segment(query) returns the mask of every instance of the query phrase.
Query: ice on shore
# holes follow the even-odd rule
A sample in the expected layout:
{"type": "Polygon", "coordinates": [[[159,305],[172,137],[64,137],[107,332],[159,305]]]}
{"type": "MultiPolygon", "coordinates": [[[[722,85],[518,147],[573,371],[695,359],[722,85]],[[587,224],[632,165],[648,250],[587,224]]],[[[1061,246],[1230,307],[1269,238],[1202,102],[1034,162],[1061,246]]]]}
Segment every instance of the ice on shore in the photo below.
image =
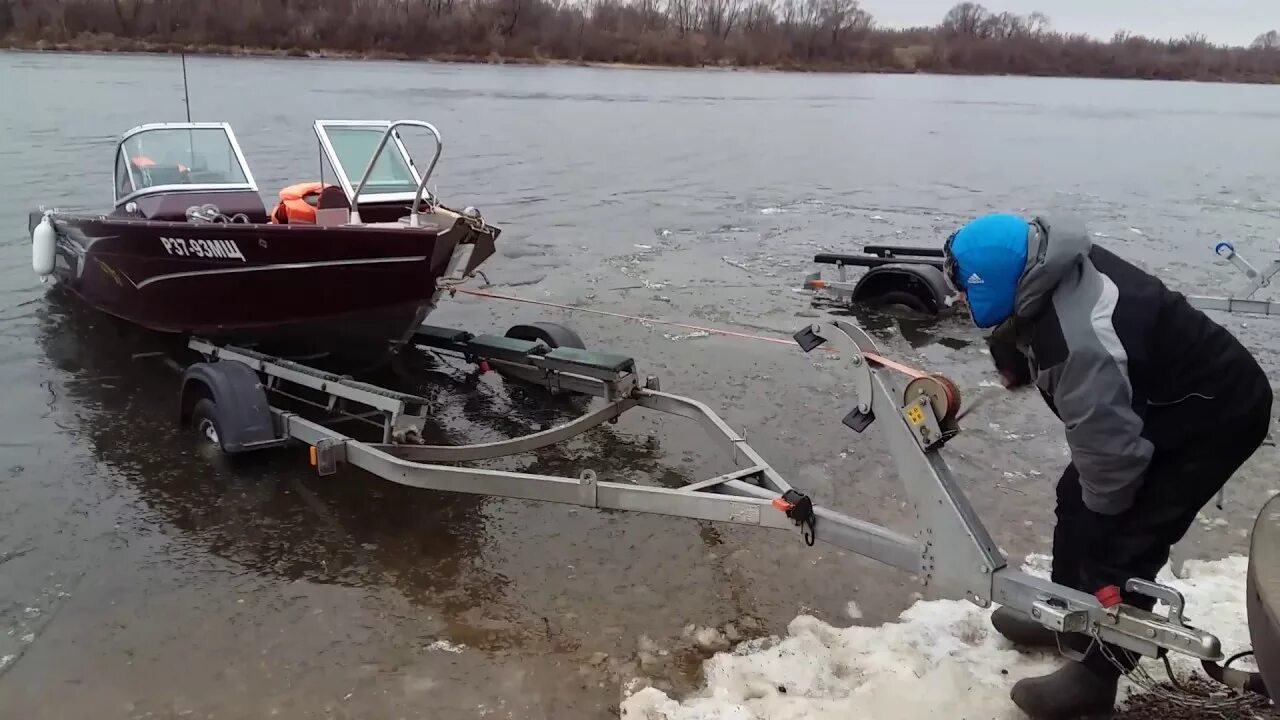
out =
{"type": "MultiPolygon", "coordinates": [[[[638,691],[620,704],[625,720],[836,720],[859,719],[935,720],[943,707],[947,717],[977,720],[1022,720],[1023,716],[1009,700],[1009,689],[1018,679],[1050,672],[1063,661],[1054,654],[1022,654],[989,628],[989,612],[960,600],[917,601],[895,621],[878,626],[835,627],[808,615],[799,616],[789,624],[786,637],[746,642],[731,651],[717,654],[705,663],[706,686],[693,696],[675,699],[652,687],[638,691]]],[[[1234,556],[1212,562],[1187,561],[1184,579],[1175,579],[1166,567],[1159,580],[1180,589],[1187,597],[1186,615],[1192,623],[1218,634],[1228,655],[1249,647],[1245,605],[1246,557],[1234,556]]],[[[1197,663],[1179,656],[1173,660],[1179,673],[1198,673],[1197,663]]],[[[1023,570],[1043,575],[1047,567],[1045,558],[1032,557],[1023,570]]]]}

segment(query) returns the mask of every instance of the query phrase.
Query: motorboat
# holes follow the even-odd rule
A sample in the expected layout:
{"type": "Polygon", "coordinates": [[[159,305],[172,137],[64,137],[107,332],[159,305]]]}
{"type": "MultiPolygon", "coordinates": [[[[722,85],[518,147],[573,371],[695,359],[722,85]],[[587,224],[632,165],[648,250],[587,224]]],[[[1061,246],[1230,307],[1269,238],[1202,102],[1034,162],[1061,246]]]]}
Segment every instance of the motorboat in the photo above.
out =
{"type": "Polygon", "coordinates": [[[426,187],[443,150],[439,130],[425,121],[319,121],[313,123],[320,154],[320,179],[291,185],[279,191],[279,201],[269,211],[231,126],[221,122],[184,122],[140,125],[123,134],[114,150],[113,209],[101,215],[42,208],[29,216],[34,272],[99,310],[149,330],[207,338],[286,357],[366,362],[388,357],[408,341],[450,285],[471,276],[494,251],[500,229],[487,223],[475,208],[449,209],[426,187]],[[429,164],[421,171],[400,134],[407,127],[428,131],[434,146],[429,164]],[[325,167],[331,170],[334,182],[326,182],[325,167]]]}

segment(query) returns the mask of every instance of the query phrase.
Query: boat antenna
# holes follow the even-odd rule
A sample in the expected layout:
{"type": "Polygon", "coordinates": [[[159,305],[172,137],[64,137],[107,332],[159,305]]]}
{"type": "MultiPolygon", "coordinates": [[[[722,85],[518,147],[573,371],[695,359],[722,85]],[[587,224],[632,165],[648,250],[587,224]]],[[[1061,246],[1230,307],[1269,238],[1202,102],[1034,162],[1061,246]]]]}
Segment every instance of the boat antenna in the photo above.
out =
{"type": "Polygon", "coordinates": [[[186,110],[187,122],[191,123],[191,115],[189,99],[188,83],[185,56],[185,52],[181,52],[181,58],[183,79],[184,95],[184,102],[186,110]]]}

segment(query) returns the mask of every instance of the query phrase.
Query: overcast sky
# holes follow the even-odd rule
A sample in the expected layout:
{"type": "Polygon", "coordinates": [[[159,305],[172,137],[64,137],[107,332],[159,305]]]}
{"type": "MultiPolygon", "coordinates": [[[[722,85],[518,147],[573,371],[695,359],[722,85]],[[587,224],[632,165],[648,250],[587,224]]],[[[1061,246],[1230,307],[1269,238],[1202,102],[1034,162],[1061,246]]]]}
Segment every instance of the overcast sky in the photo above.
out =
{"type": "MultiPolygon", "coordinates": [[[[1280,28],[1280,0],[990,0],[981,3],[993,12],[1009,11],[1024,15],[1039,10],[1049,17],[1055,30],[1087,34],[1109,39],[1116,30],[1121,29],[1158,38],[1179,37],[1192,33],[1204,33],[1210,42],[1245,45],[1265,31],[1280,28]]],[[[949,8],[956,4],[957,0],[861,0],[861,6],[872,14],[879,25],[900,27],[938,24],[949,8]]]]}

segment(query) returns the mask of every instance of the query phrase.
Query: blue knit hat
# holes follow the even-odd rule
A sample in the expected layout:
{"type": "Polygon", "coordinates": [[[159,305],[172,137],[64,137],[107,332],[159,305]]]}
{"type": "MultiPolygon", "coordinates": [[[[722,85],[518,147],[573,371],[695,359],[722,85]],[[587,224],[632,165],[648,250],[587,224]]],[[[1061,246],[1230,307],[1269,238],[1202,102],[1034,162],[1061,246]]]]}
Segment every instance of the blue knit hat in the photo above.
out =
{"type": "Polygon", "coordinates": [[[1018,286],[1027,260],[1029,222],[1013,214],[991,214],[974,220],[962,227],[948,239],[945,251],[947,269],[951,280],[957,289],[965,291],[971,314],[976,325],[981,328],[995,327],[1013,314],[1018,286]]]}

